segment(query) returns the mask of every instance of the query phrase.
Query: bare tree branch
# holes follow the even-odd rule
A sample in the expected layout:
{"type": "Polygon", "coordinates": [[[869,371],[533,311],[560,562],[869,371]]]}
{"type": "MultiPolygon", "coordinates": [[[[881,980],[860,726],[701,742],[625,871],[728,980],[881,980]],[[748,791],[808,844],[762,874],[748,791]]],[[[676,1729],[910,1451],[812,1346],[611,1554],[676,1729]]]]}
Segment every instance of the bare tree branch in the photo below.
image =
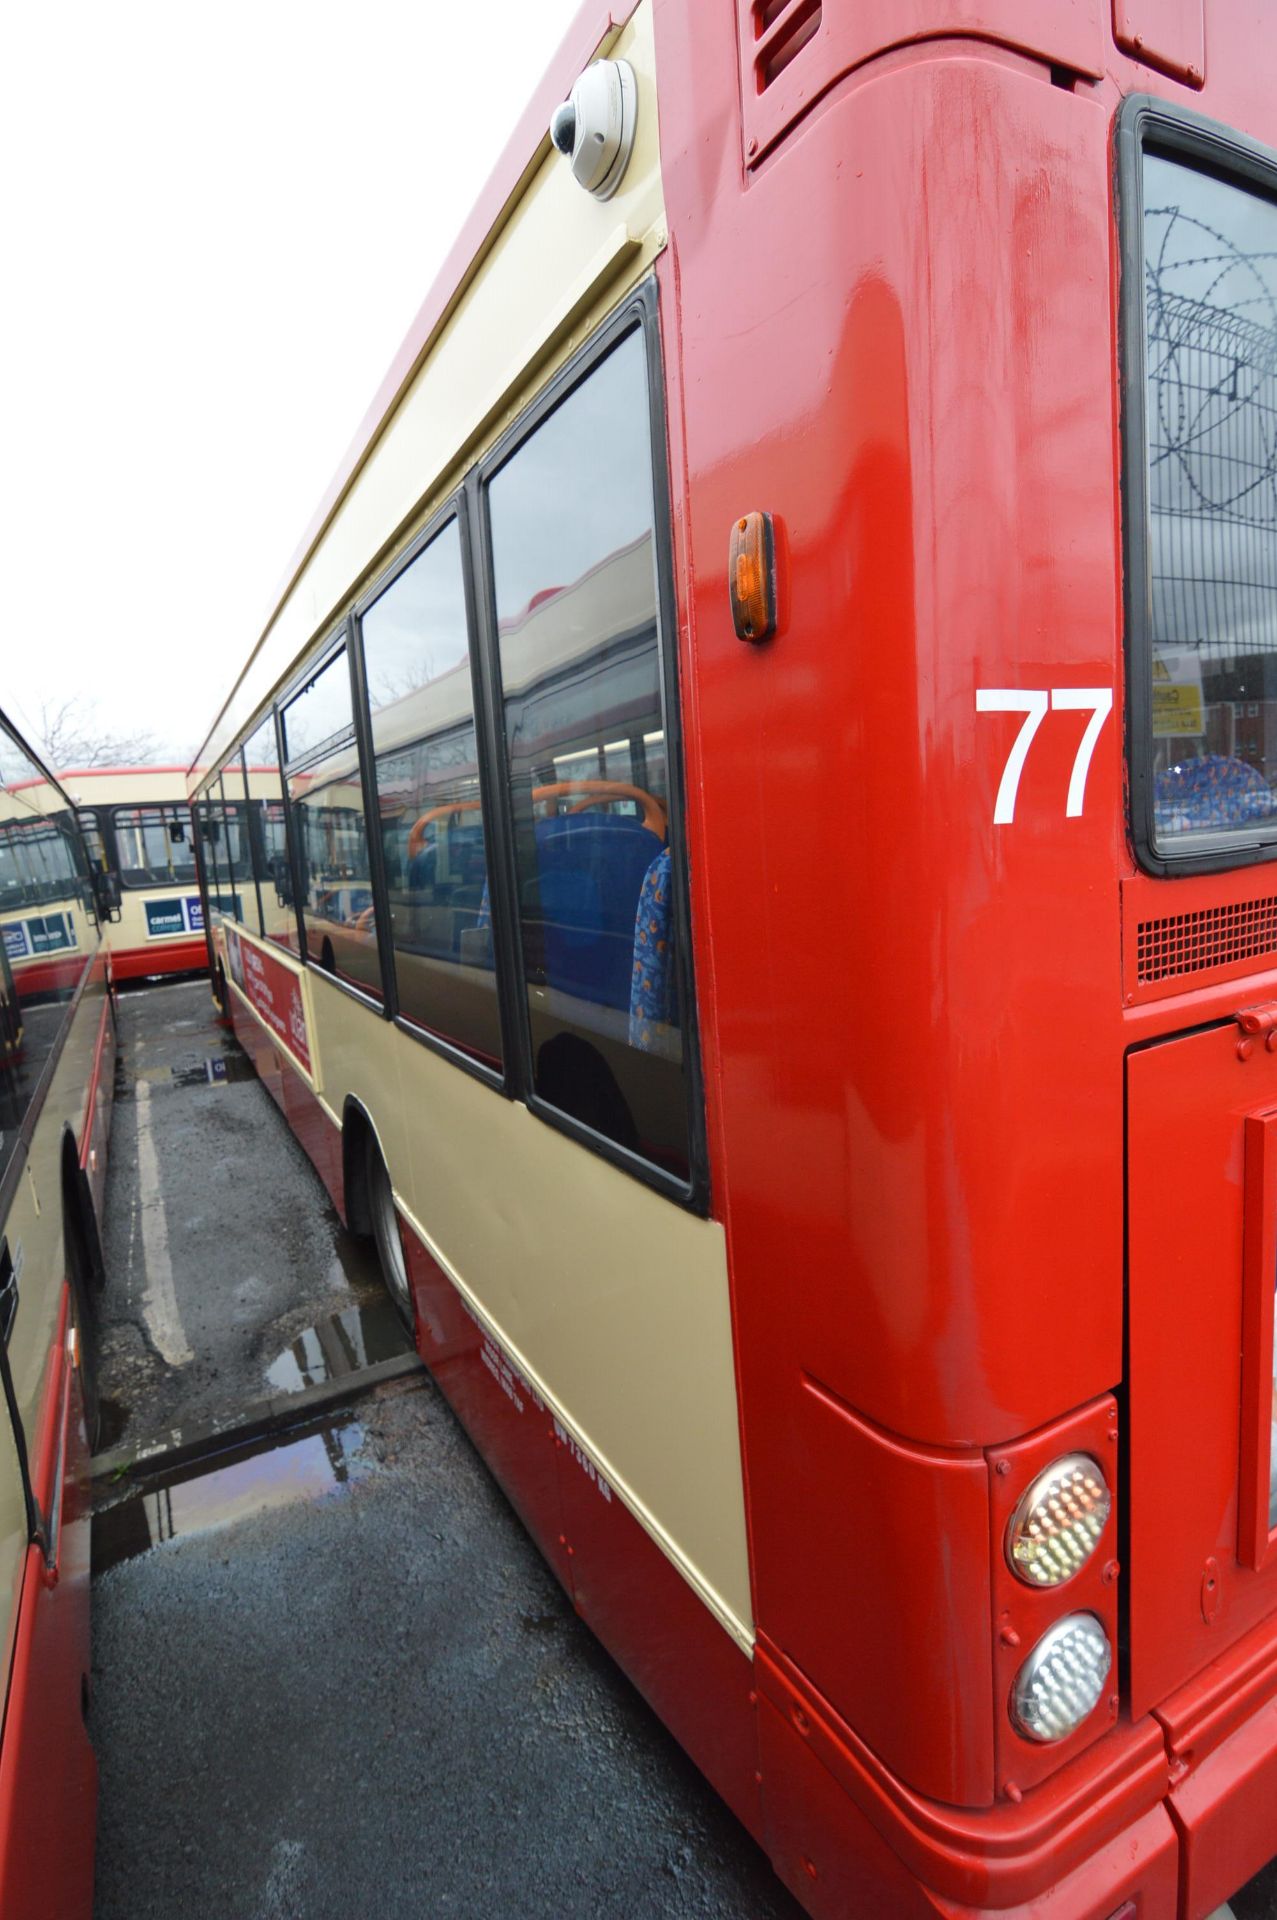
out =
{"type": "Polygon", "coordinates": [[[150,732],[121,733],[103,727],[97,718],[96,704],[73,696],[61,701],[44,703],[40,710],[40,727],[45,757],[56,771],[118,766],[151,764],[159,758],[159,744],[150,732]]]}

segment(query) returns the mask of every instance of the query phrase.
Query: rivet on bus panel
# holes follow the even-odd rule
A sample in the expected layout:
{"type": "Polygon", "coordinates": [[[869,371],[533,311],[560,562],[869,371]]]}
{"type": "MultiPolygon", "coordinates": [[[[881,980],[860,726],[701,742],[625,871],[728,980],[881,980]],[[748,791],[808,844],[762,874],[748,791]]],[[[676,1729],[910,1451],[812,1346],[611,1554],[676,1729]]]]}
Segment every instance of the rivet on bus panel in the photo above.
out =
{"type": "Polygon", "coordinates": [[[738,638],[754,644],[767,639],[775,632],[777,623],[777,585],[774,528],[771,514],[754,510],[733,522],[729,551],[728,581],[734,627],[738,638]]]}

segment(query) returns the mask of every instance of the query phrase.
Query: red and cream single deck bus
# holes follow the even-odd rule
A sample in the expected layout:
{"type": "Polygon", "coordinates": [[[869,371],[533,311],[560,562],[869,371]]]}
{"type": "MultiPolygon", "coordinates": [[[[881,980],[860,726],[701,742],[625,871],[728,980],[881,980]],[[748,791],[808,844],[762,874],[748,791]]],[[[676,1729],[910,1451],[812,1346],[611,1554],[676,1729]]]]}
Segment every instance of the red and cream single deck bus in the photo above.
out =
{"type": "Polygon", "coordinates": [[[395,362],[209,735],[191,791],[211,823],[274,752],[285,846],[209,916],[229,1015],[353,1227],[371,1233],[424,1356],[572,1598],[815,1916],[1203,1917],[1277,1851],[1277,1492],[1273,1450],[1277,1133],[1277,39],[1240,0],[589,1],[395,362]]]}
{"type": "MultiPolygon", "coordinates": [[[[119,981],[204,969],[209,959],[196,842],[183,769],[161,768],[92,768],[62,775],[74,798],[94,867],[118,878],[119,904],[103,931],[113,979],[119,981]]],[[[232,915],[242,912],[243,904],[233,893],[250,871],[249,837],[262,836],[259,864],[279,860],[283,845],[278,773],[268,769],[259,794],[256,770],[204,827],[203,854],[212,871],[218,861],[227,870],[225,910],[232,915]]]]}
{"type": "MultiPolygon", "coordinates": [[[[60,775],[73,797],[95,869],[118,876],[120,896],[118,915],[103,931],[113,979],[120,981],[204,968],[208,955],[194,836],[184,773],[180,768],[129,768],[82,769],[60,775]]],[[[236,820],[230,831],[240,831],[242,823],[236,820]]]]}
{"type": "Polygon", "coordinates": [[[88,1456],[96,1412],[89,1351],[102,1260],[96,1224],[104,1190],[116,1040],[98,925],[110,908],[110,887],[95,884],[71,800],[0,713],[0,1385],[0,1699],[0,1911],[7,1920],[43,1920],[50,1915],[89,1918],[92,1903],[96,1769],[85,1725],[90,1666],[88,1456]]]}

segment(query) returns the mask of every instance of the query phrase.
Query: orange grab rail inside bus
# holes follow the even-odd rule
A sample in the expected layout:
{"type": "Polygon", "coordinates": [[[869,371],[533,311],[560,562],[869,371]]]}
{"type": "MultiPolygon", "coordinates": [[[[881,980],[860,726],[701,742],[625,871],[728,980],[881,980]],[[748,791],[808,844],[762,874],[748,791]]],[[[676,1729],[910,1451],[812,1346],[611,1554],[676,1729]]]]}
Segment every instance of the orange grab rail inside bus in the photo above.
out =
{"type": "MultiPolygon", "coordinates": [[[[638,803],[642,811],[642,823],[664,843],[667,831],[667,811],[662,802],[652,794],[635,786],[619,782],[583,779],[550,783],[533,789],[532,796],[534,804],[571,795],[581,796],[570,811],[577,812],[592,806],[628,798],[638,803]]],[[[415,822],[409,834],[408,856],[411,861],[421,850],[427,828],[436,820],[466,811],[479,809],[479,799],[467,799],[435,807],[422,814],[415,822]]]]}

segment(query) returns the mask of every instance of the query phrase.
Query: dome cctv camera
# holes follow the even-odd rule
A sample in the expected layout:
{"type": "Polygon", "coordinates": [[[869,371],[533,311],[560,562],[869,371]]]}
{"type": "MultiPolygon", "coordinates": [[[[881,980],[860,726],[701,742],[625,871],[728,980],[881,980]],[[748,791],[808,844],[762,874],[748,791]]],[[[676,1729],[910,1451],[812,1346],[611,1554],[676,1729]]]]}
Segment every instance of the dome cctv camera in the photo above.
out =
{"type": "Polygon", "coordinates": [[[550,139],[557,150],[569,160],[577,182],[599,200],[609,199],[619,187],[633,149],[637,115],[637,83],[632,69],[626,60],[598,60],[579,77],[567,101],[556,109],[550,124],[550,139]]]}

